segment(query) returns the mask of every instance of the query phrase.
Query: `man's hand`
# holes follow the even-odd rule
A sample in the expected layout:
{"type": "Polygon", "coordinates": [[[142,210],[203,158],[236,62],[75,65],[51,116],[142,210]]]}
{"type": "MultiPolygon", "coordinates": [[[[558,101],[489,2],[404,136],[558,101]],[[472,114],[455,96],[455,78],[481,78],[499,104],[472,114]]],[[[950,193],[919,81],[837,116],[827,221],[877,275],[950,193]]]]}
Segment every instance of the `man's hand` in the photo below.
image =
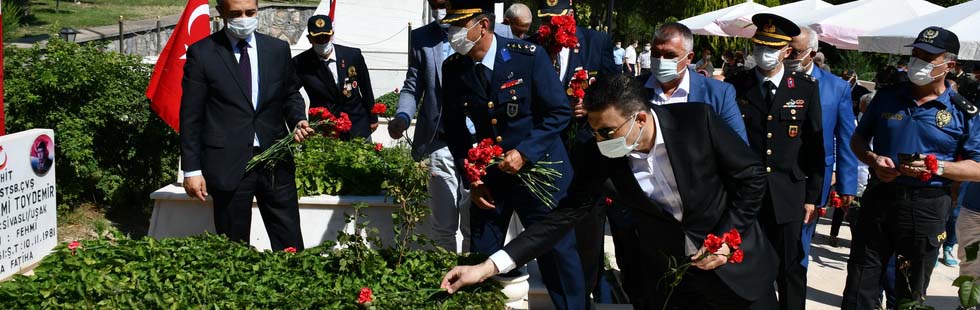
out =
{"type": "Polygon", "coordinates": [[[402,138],[405,130],[407,130],[408,126],[405,122],[403,118],[397,117],[389,122],[388,126],[388,130],[389,136],[393,139],[398,139],[402,138]]]}
{"type": "Polygon", "coordinates": [[[929,172],[926,166],[924,160],[920,158],[914,161],[902,164],[897,167],[899,172],[903,175],[918,178],[921,174],[929,172]]]}
{"type": "Polygon", "coordinates": [[[851,205],[854,200],[855,196],[851,195],[839,195],[841,199],[842,203],[842,206],[846,207],[851,205]]]}
{"type": "Polygon", "coordinates": [[[523,167],[527,160],[520,152],[515,149],[512,149],[504,154],[504,159],[498,164],[498,168],[502,171],[506,173],[512,174],[516,174],[523,167]]]}
{"type": "Polygon", "coordinates": [[[586,113],[587,114],[584,108],[583,101],[583,99],[579,98],[578,100],[577,98],[577,103],[573,104],[573,108],[574,116],[577,118],[585,117],[586,113]]]}
{"type": "Polygon", "coordinates": [[[206,202],[206,198],[208,195],[205,180],[203,176],[198,175],[186,178],[183,180],[183,184],[186,194],[192,198],[196,198],[202,202],[206,202]]]}
{"type": "Polygon", "coordinates": [[[803,209],[804,207],[804,218],[803,220],[805,224],[809,224],[810,223],[818,217],[816,213],[816,209],[814,204],[804,204],[803,209]]]}
{"type": "Polygon", "coordinates": [[[439,288],[446,289],[449,294],[453,294],[463,287],[482,282],[488,278],[498,273],[496,266],[489,259],[478,265],[472,266],[456,266],[445,275],[439,288]]]}
{"type": "Polygon", "coordinates": [[[310,127],[308,121],[302,119],[296,126],[294,130],[294,141],[301,142],[314,133],[314,129],[310,127]]]}
{"type": "Polygon", "coordinates": [[[376,122],[369,125],[369,128],[372,133],[378,129],[379,124],[376,122]]]}
{"type": "Polygon", "coordinates": [[[728,258],[727,257],[731,251],[727,244],[723,244],[721,248],[713,254],[718,254],[716,255],[710,255],[700,260],[695,260],[704,254],[708,250],[704,247],[700,248],[697,253],[691,257],[692,265],[703,270],[713,270],[727,263],[728,258]]]}
{"type": "Polygon", "coordinates": [[[488,187],[481,181],[477,181],[470,184],[470,198],[473,203],[478,207],[482,209],[489,210],[495,209],[494,201],[488,187]]]}
{"type": "Polygon", "coordinates": [[[880,180],[887,183],[892,181],[896,178],[902,174],[896,169],[895,165],[890,157],[884,156],[877,156],[875,159],[875,166],[873,167],[876,175],[880,180]]]}

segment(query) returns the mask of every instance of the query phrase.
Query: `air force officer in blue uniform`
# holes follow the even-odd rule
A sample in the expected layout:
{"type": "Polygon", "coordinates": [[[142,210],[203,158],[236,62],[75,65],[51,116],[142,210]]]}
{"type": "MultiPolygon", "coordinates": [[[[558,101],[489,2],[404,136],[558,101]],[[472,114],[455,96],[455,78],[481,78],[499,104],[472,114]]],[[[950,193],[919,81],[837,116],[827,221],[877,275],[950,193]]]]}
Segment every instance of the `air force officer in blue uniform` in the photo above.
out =
{"type": "MultiPolygon", "coordinates": [[[[529,227],[547,217],[551,209],[523,185],[515,173],[543,162],[558,162],[549,166],[562,174],[553,184],[557,188],[549,193],[556,202],[564,197],[572,179],[572,168],[559,135],[573,115],[564,90],[555,77],[555,71],[544,49],[530,43],[495,36],[493,30],[493,0],[451,0],[447,8],[447,15],[441,22],[451,24],[449,31],[450,44],[456,52],[443,63],[443,116],[448,145],[460,172],[465,171],[464,160],[473,142],[489,138],[504,149],[504,159],[500,164],[489,168],[482,181],[466,179],[471,195],[471,252],[493,254],[503,247],[511,214],[516,211],[523,224],[529,227]],[[468,133],[465,122],[467,115],[475,126],[475,136],[468,133]]],[[[574,234],[567,234],[549,253],[538,258],[542,276],[554,304],[557,309],[584,309],[586,300],[582,267],[575,246],[574,234]]],[[[518,266],[503,254],[497,265],[504,274],[518,266]]]]}

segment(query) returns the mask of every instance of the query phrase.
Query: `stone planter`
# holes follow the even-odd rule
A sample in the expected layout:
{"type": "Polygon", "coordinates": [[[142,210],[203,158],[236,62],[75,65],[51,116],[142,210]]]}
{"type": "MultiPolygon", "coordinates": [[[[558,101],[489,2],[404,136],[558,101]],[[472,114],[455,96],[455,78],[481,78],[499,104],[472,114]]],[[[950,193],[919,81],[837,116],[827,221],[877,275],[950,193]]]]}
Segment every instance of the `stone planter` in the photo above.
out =
{"type": "Polygon", "coordinates": [[[501,284],[503,287],[502,291],[506,297],[506,306],[510,309],[527,309],[528,307],[527,297],[530,290],[529,275],[525,272],[522,271],[521,274],[513,277],[497,276],[491,278],[501,284]]]}

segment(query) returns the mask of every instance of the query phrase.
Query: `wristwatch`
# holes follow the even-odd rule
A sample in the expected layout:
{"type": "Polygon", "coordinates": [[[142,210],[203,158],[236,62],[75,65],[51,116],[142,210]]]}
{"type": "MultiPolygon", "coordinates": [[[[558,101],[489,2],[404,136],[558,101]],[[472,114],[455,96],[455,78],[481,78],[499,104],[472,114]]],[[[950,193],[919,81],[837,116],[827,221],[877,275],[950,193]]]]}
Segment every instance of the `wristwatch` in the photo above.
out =
{"type": "Polygon", "coordinates": [[[937,161],[937,165],[938,167],[936,172],[935,175],[940,176],[944,175],[945,161],[937,161]]]}

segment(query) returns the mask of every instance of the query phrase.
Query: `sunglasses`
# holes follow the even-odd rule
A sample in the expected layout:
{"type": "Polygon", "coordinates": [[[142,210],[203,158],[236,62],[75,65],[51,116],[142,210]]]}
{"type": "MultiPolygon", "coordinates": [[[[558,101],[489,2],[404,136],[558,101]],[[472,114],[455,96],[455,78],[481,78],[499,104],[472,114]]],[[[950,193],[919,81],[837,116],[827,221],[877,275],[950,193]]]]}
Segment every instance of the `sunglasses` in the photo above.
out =
{"type": "Polygon", "coordinates": [[[612,136],[621,129],[628,123],[632,121],[638,114],[634,114],[630,118],[625,121],[620,125],[614,128],[610,127],[605,127],[594,130],[594,135],[601,137],[605,140],[612,139],[612,136]]]}

